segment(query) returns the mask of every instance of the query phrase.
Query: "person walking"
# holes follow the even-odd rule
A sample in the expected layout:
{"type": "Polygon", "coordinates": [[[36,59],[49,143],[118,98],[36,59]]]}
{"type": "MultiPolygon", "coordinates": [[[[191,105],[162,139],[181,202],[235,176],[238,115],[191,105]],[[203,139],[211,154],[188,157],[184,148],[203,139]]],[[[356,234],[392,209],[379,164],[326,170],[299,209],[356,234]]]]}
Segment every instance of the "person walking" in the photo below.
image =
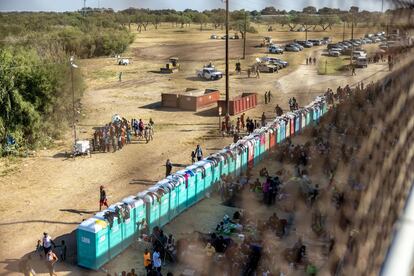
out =
{"type": "Polygon", "coordinates": [[[352,66],[352,76],[356,76],[355,67],[356,66],[352,66]]]}
{"type": "Polygon", "coordinates": [[[52,245],[55,246],[55,244],[52,239],[48,234],[49,233],[44,232],[43,234],[42,245],[45,255],[46,256],[48,252],[52,250],[52,245]]]}
{"type": "Polygon", "coordinates": [[[268,103],[267,92],[267,90],[264,95],[265,103],[266,105],[268,103]]]}
{"type": "Polygon", "coordinates": [[[251,76],[251,69],[249,68],[248,67],[247,72],[248,78],[252,77],[251,76]]]}
{"type": "Polygon", "coordinates": [[[275,110],[276,115],[278,116],[282,116],[283,115],[283,111],[281,107],[278,105],[276,105],[275,110]]]}
{"type": "Polygon", "coordinates": [[[101,211],[102,206],[105,206],[107,208],[109,207],[107,201],[107,197],[106,192],[104,188],[105,187],[101,185],[100,188],[100,192],[99,211],[101,211]]]}
{"type": "Polygon", "coordinates": [[[195,148],[195,152],[197,159],[197,161],[201,161],[203,157],[203,153],[200,145],[197,145],[196,150],[195,148]]]}
{"type": "Polygon", "coordinates": [[[47,253],[46,258],[46,260],[48,269],[50,276],[52,276],[57,275],[54,270],[54,266],[55,264],[58,260],[58,258],[55,253],[51,250],[47,253]]]}
{"type": "Polygon", "coordinates": [[[307,57],[306,59],[306,65],[310,64],[309,63],[309,61],[307,57]]]}
{"type": "Polygon", "coordinates": [[[119,77],[119,82],[123,81],[122,80],[122,71],[121,73],[120,71],[119,75],[118,79],[119,77]]]}
{"type": "Polygon", "coordinates": [[[256,78],[259,79],[260,79],[260,73],[258,68],[256,68],[256,78]]]}
{"type": "Polygon", "coordinates": [[[171,159],[167,159],[166,163],[165,167],[166,165],[166,177],[170,175],[171,175],[172,168],[172,164],[170,160],[171,159]]]}
{"type": "Polygon", "coordinates": [[[241,125],[241,129],[243,129],[244,131],[245,125],[245,113],[243,113],[240,117],[241,125]]]}
{"type": "Polygon", "coordinates": [[[313,64],[316,65],[316,57],[314,57],[313,60],[313,64]]]}
{"type": "Polygon", "coordinates": [[[271,90],[269,90],[268,93],[268,103],[272,102],[271,101],[272,96],[273,97],[271,93],[271,90]]]}

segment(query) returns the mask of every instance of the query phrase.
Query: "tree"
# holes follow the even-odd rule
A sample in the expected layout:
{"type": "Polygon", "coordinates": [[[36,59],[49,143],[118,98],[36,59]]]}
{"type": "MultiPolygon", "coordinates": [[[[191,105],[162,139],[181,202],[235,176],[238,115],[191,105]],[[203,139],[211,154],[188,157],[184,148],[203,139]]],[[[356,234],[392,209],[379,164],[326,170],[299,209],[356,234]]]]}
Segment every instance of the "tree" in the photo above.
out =
{"type": "Polygon", "coordinates": [[[316,8],[312,6],[308,6],[308,7],[303,8],[303,13],[311,14],[315,14],[317,13],[317,9],[316,8]]]}
{"type": "Polygon", "coordinates": [[[359,7],[355,6],[351,6],[349,12],[355,14],[359,12],[359,7]]]}
{"type": "Polygon", "coordinates": [[[273,7],[265,7],[260,13],[263,15],[276,15],[277,13],[276,9],[273,7]]]}
{"type": "Polygon", "coordinates": [[[204,30],[203,29],[203,25],[208,22],[208,18],[205,14],[201,13],[196,13],[198,14],[195,14],[193,21],[198,24],[200,24],[200,31],[204,30]]]}
{"type": "Polygon", "coordinates": [[[321,26],[322,30],[325,31],[329,28],[331,29],[331,28],[334,24],[338,24],[340,21],[339,17],[336,15],[322,15],[320,16],[319,17],[319,21],[318,25],[321,26]]]}
{"type": "Polygon", "coordinates": [[[317,16],[313,16],[308,14],[302,14],[295,18],[295,22],[299,24],[307,31],[308,31],[312,28],[316,29],[315,28],[319,22],[319,18],[317,16]]]}

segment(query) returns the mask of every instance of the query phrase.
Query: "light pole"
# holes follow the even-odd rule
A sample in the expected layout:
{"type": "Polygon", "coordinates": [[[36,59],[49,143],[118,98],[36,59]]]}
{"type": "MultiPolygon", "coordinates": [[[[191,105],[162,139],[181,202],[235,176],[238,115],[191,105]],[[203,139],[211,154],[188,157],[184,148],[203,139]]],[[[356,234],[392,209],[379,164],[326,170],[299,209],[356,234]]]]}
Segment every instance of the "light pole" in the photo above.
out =
{"type": "Polygon", "coordinates": [[[72,55],[70,59],[71,75],[71,81],[72,99],[73,117],[73,124],[74,142],[74,146],[76,143],[77,138],[76,133],[76,127],[75,122],[76,118],[75,105],[75,99],[74,86],[73,69],[78,68],[78,67],[74,62],[74,58],[72,55]]]}
{"type": "Polygon", "coordinates": [[[228,125],[229,121],[229,0],[225,0],[226,2],[226,18],[225,16],[226,22],[226,35],[225,54],[225,60],[226,66],[225,70],[226,78],[225,82],[226,92],[226,126],[228,125]]]}

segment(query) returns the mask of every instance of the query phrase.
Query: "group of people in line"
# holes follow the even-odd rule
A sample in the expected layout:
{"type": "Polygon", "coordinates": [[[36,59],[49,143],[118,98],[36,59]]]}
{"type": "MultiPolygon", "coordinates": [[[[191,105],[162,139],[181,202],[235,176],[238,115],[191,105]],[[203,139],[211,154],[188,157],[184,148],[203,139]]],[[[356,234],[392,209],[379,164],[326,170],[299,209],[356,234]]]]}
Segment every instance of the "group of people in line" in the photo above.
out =
{"type": "Polygon", "coordinates": [[[117,118],[103,127],[101,127],[95,130],[93,139],[92,140],[92,151],[109,152],[115,152],[122,149],[126,145],[131,143],[133,135],[139,139],[144,139],[147,143],[153,139],[154,130],[153,129],[154,123],[151,118],[146,126],[142,120],[133,119],[129,122],[124,118],[117,118]]]}

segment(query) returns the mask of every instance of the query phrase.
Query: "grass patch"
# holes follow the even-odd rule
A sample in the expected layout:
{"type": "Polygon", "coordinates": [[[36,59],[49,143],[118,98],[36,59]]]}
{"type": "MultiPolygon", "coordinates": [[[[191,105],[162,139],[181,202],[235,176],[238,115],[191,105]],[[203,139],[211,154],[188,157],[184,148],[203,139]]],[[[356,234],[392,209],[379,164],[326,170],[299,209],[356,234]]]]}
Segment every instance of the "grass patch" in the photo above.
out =
{"type": "Polygon", "coordinates": [[[322,57],[319,59],[318,66],[318,74],[321,75],[332,75],[337,74],[346,70],[347,66],[349,63],[349,61],[341,57],[322,57]]]}

